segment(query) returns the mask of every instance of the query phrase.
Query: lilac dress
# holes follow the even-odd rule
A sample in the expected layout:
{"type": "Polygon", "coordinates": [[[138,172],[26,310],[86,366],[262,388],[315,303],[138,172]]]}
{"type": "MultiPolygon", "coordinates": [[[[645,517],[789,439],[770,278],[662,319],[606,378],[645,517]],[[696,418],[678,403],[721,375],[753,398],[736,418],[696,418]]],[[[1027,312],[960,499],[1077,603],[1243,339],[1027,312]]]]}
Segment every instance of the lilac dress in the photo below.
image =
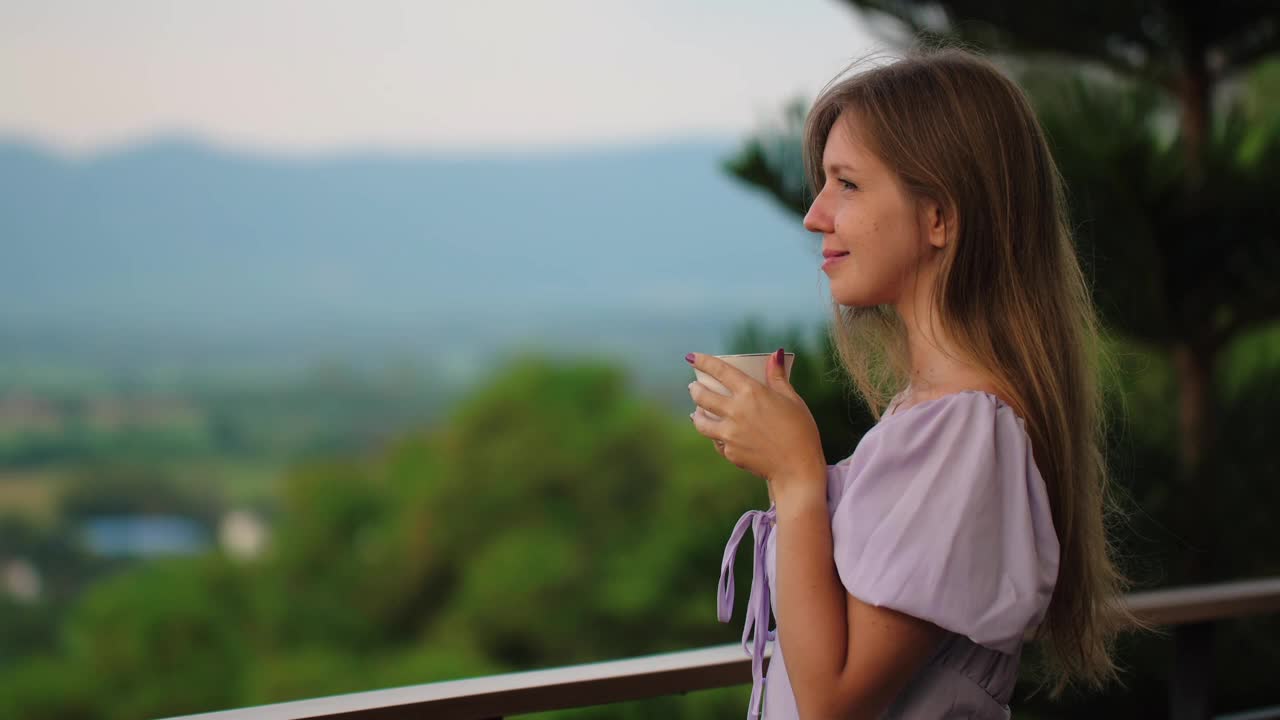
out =
{"type": "MultiPolygon", "coordinates": [[[[863,437],[853,455],[828,469],[828,498],[836,571],[846,591],[868,604],[890,608],[931,622],[947,631],[935,651],[882,717],[930,720],[945,718],[1007,719],[1025,632],[1042,621],[1056,583],[1059,555],[1045,484],[1036,466],[1024,420],[994,394],[973,390],[947,395],[887,414],[863,437]]],[[[762,693],[765,720],[799,718],[780,642],[775,644],[767,678],[763,677],[763,653],[776,632],[768,630],[776,580],[776,550],[773,531],[776,507],[749,511],[739,520],[726,549],[719,588],[719,620],[727,623],[732,615],[734,554],[748,527],[754,534],[754,570],[743,640],[753,665],[753,686],[747,718],[758,718],[762,693]]]]}

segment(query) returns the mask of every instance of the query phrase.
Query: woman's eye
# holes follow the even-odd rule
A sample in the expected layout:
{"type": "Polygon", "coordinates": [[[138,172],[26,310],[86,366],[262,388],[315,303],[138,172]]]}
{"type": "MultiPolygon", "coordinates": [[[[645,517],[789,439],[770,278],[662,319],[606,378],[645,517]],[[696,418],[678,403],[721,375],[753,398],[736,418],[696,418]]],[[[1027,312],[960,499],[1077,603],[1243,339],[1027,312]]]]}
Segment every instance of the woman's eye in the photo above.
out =
{"type": "Polygon", "coordinates": [[[841,185],[842,189],[850,190],[857,189],[857,185],[847,180],[839,179],[838,178],[837,182],[841,185]]]}

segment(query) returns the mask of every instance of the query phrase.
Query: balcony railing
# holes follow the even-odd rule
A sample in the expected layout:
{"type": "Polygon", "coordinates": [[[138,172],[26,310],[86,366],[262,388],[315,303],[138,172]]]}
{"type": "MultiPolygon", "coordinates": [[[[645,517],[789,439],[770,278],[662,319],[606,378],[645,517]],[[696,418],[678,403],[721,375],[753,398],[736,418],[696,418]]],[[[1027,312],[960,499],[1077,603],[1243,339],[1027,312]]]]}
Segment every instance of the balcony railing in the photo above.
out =
{"type": "MultiPolygon", "coordinates": [[[[187,716],[178,720],[496,720],[519,714],[638,700],[750,683],[750,661],[738,643],[727,645],[613,661],[442,682],[311,699],[187,716]]],[[[1216,622],[1280,612],[1280,577],[1134,593],[1126,597],[1127,605],[1137,616],[1150,624],[1173,628],[1175,658],[1170,678],[1170,704],[1174,720],[1202,720],[1209,718],[1213,639],[1216,622]]],[[[1232,720],[1280,718],[1280,707],[1229,716],[1232,720]]]]}

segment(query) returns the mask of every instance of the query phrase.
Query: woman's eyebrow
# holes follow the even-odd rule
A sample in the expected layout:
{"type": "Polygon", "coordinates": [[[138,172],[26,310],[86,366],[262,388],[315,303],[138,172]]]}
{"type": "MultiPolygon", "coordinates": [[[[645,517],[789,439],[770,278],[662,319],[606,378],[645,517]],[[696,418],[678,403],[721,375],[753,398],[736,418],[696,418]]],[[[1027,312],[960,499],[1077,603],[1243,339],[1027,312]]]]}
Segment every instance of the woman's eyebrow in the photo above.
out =
{"type": "Polygon", "coordinates": [[[838,163],[834,163],[827,166],[824,172],[829,175],[834,174],[838,174],[842,172],[850,173],[854,172],[854,168],[846,164],[838,163]]]}

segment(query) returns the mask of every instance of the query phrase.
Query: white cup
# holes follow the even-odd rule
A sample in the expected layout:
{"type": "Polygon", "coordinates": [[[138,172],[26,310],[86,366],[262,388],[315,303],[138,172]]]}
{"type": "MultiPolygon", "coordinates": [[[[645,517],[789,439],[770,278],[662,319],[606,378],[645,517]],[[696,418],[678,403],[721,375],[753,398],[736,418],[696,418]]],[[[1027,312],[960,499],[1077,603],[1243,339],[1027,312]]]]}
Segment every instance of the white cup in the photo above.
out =
{"type": "MultiPolygon", "coordinates": [[[[775,353],[752,353],[748,354],[718,355],[715,356],[745,373],[762,384],[767,384],[767,370],[769,357],[775,353]]],[[[716,379],[700,370],[694,368],[695,377],[700,384],[722,395],[731,396],[731,392],[716,379]]],[[[784,352],[784,368],[785,376],[789,380],[796,353],[784,352]]],[[[719,417],[703,409],[703,413],[712,419],[720,419],[719,417]]]]}

